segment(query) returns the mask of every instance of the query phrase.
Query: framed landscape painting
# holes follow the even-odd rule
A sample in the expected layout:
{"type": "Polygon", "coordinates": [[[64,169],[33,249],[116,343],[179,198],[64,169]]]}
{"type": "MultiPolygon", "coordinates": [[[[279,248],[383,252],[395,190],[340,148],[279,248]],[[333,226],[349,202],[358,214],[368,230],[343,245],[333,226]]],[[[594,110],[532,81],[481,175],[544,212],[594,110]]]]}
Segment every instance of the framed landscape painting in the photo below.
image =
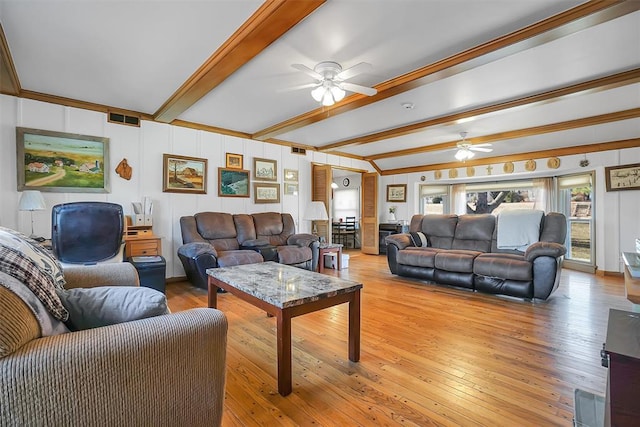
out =
{"type": "Polygon", "coordinates": [[[605,167],[606,191],[639,190],[640,188],[640,163],[632,164],[617,166],[605,167]]]}
{"type": "Polygon", "coordinates": [[[226,153],[226,168],[231,169],[243,169],[243,154],[226,153]]]}
{"type": "Polygon", "coordinates": [[[280,203],[280,184],[268,183],[254,183],[254,203],[280,203]]]}
{"type": "Polygon", "coordinates": [[[406,188],[407,188],[406,184],[397,184],[395,185],[387,185],[387,202],[406,202],[406,188]]]}
{"type": "Polygon", "coordinates": [[[249,191],[250,179],[248,170],[229,169],[223,168],[218,168],[218,195],[221,197],[250,197],[249,191]]]}
{"type": "Polygon", "coordinates": [[[167,154],[163,154],[163,192],[206,194],[207,170],[207,159],[167,154]]]}
{"type": "Polygon", "coordinates": [[[277,181],[277,161],[268,159],[254,158],[254,179],[261,181],[277,181]]]}
{"type": "Polygon", "coordinates": [[[105,193],[109,192],[109,173],[105,173],[109,168],[109,138],[16,127],[17,156],[17,191],[30,190],[36,190],[48,192],[64,192],[105,193]]]}

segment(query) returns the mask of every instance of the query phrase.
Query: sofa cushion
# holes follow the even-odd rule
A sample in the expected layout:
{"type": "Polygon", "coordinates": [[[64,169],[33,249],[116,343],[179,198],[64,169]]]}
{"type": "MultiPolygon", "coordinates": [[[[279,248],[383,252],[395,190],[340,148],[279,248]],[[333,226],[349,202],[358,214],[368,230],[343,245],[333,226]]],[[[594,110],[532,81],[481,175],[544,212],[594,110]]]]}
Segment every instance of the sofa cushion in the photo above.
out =
{"type": "Polygon", "coordinates": [[[211,212],[204,212],[200,213],[196,213],[194,216],[198,233],[206,240],[227,239],[235,239],[237,235],[234,221],[232,215],[227,213],[211,212]]]}
{"type": "Polygon", "coordinates": [[[55,290],[61,288],[54,280],[52,276],[42,271],[38,265],[31,258],[15,249],[0,244],[0,271],[6,273],[26,285],[38,298],[52,315],[57,319],[62,321],[66,321],[68,317],[68,313],[62,304],[55,290]]]}
{"type": "Polygon", "coordinates": [[[491,243],[496,221],[494,216],[490,214],[480,214],[478,215],[463,215],[459,216],[452,245],[452,249],[469,250],[483,252],[489,252],[491,249],[491,243]]]}
{"type": "Polygon", "coordinates": [[[409,265],[419,267],[423,267],[434,268],[435,264],[435,257],[437,253],[443,251],[443,249],[428,247],[421,248],[411,247],[406,247],[408,248],[398,251],[397,258],[398,264],[405,265],[409,265]]]}
{"type": "Polygon", "coordinates": [[[427,238],[425,234],[421,232],[410,232],[410,238],[413,245],[413,246],[418,247],[426,247],[428,246],[428,242],[427,238]]]}
{"type": "Polygon", "coordinates": [[[490,277],[495,277],[514,280],[527,281],[533,280],[533,276],[532,263],[526,261],[522,255],[498,253],[486,253],[478,256],[475,260],[473,270],[474,274],[490,277]]]}
{"type": "Polygon", "coordinates": [[[92,288],[78,288],[59,291],[60,297],[70,314],[68,322],[69,327],[74,330],[82,330],[147,318],[170,313],[165,295],[158,291],[147,287],[127,286],[105,286],[92,288]]]}
{"type": "Polygon", "coordinates": [[[225,267],[263,262],[264,260],[261,254],[253,250],[232,250],[226,251],[218,252],[217,262],[219,267],[225,267]]]}
{"type": "Polygon", "coordinates": [[[252,215],[255,227],[256,238],[261,239],[267,239],[271,245],[278,246],[286,245],[288,237],[295,233],[295,225],[290,214],[283,214],[275,212],[253,213],[252,215]]]}
{"type": "Polygon", "coordinates": [[[481,252],[465,250],[449,250],[436,253],[434,265],[436,269],[453,272],[472,273],[473,271],[474,259],[481,254],[481,252]]]}
{"type": "Polygon", "coordinates": [[[277,249],[278,255],[278,259],[279,263],[289,265],[293,265],[302,263],[308,261],[312,259],[312,252],[309,247],[287,246],[278,246],[277,249]]]}
{"type": "Polygon", "coordinates": [[[421,226],[421,230],[415,230],[418,231],[422,231],[427,237],[429,242],[429,246],[445,249],[451,249],[454,237],[456,226],[458,219],[458,215],[424,215],[421,226]]]}
{"type": "Polygon", "coordinates": [[[0,359],[14,352],[28,342],[40,336],[40,329],[37,320],[32,312],[22,299],[4,286],[0,286],[0,359]]]}
{"type": "Polygon", "coordinates": [[[3,227],[0,227],[0,244],[15,249],[31,259],[45,273],[51,276],[56,284],[61,287],[65,285],[65,280],[60,262],[53,256],[53,253],[32,239],[14,230],[3,227]]]}

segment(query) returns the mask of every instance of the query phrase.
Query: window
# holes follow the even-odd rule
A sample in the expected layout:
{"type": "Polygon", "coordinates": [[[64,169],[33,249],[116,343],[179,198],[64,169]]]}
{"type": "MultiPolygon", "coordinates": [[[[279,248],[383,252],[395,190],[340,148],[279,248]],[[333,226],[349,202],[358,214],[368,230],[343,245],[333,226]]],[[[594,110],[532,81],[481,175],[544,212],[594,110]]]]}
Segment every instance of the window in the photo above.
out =
{"type": "Polygon", "coordinates": [[[501,211],[507,209],[532,209],[536,208],[536,191],[532,180],[521,180],[519,181],[511,181],[479,183],[466,185],[466,213],[473,214],[480,214],[489,213],[496,215],[501,211]]]}
{"type": "Polygon", "coordinates": [[[593,190],[592,183],[594,177],[590,174],[570,175],[558,177],[558,203],[559,211],[565,214],[567,218],[567,235],[565,244],[567,251],[565,258],[565,266],[589,272],[595,271],[594,255],[595,251],[593,235],[593,190]]]}
{"type": "Polygon", "coordinates": [[[333,208],[333,218],[337,220],[346,218],[347,217],[354,217],[359,218],[359,189],[342,189],[334,191],[333,208]]]}
{"type": "Polygon", "coordinates": [[[449,213],[449,187],[446,185],[420,185],[420,214],[440,214],[449,213]]]}

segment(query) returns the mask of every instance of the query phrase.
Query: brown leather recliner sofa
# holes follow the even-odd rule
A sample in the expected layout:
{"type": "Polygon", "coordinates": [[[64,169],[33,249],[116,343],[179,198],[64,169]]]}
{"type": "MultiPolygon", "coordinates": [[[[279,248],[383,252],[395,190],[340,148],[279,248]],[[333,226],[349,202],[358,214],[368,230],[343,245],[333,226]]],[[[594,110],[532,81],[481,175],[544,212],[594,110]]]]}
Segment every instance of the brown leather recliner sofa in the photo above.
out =
{"type": "Polygon", "coordinates": [[[183,244],[178,249],[178,254],[190,283],[201,288],[207,289],[207,269],[262,262],[266,260],[313,270],[317,268],[319,249],[318,237],[312,234],[296,233],[294,220],[290,214],[272,212],[249,214],[233,214],[217,212],[202,212],[194,215],[181,217],[180,222],[183,244]]]}
{"type": "Polygon", "coordinates": [[[498,219],[492,214],[471,215],[416,215],[412,217],[408,233],[386,236],[388,265],[393,274],[490,293],[507,295],[528,299],[547,299],[558,286],[563,257],[566,252],[564,245],[566,234],[566,217],[559,213],[550,213],[541,215],[538,241],[529,245],[525,251],[497,248],[498,219]],[[410,233],[422,232],[426,238],[426,247],[416,247],[410,233]]]}

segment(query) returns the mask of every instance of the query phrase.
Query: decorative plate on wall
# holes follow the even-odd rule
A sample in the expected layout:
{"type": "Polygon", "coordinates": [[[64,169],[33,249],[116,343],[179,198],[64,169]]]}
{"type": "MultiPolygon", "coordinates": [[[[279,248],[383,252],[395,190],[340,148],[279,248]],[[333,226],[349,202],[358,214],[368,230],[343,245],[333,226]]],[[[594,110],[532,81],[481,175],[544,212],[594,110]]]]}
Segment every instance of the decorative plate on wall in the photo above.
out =
{"type": "Polygon", "coordinates": [[[514,166],[512,162],[506,162],[503,167],[503,171],[506,173],[512,173],[514,170],[514,166]]]}
{"type": "Polygon", "coordinates": [[[474,167],[467,167],[466,169],[466,173],[468,177],[473,177],[475,175],[475,171],[474,167]]]}
{"type": "Polygon", "coordinates": [[[529,160],[525,163],[525,169],[528,171],[535,171],[536,167],[536,163],[535,160],[531,160],[533,159],[529,160]]]}
{"type": "Polygon", "coordinates": [[[450,169],[448,172],[448,177],[454,179],[458,177],[458,173],[457,169],[450,169]]]}
{"type": "Polygon", "coordinates": [[[434,172],[434,176],[436,180],[437,180],[441,179],[442,175],[442,172],[439,170],[437,170],[434,172]]]}
{"type": "Polygon", "coordinates": [[[548,168],[553,169],[557,169],[560,165],[560,159],[556,158],[558,157],[548,158],[547,164],[548,168]]]}

